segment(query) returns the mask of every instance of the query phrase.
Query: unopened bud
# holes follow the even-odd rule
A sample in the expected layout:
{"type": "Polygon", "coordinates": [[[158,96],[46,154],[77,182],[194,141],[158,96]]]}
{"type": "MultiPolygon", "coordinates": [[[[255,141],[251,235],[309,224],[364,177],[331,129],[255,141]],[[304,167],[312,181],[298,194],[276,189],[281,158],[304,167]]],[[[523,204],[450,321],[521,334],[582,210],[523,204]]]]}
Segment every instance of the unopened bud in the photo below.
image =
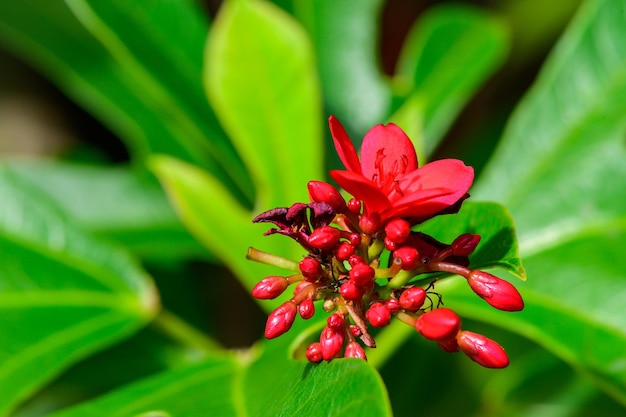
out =
{"type": "Polygon", "coordinates": [[[265,337],[268,339],[273,339],[287,332],[291,327],[294,321],[296,315],[297,309],[296,305],[293,302],[289,301],[282,304],[273,311],[269,316],[266,323],[265,332],[265,337]]]}
{"type": "Polygon", "coordinates": [[[393,257],[401,260],[401,268],[404,270],[410,270],[416,268],[420,263],[419,253],[418,253],[417,249],[411,246],[404,246],[397,249],[393,252],[393,257]]]}
{"type": "Polygon", "coordinates": [[[338,243],[341,236],[339,230],[331,226],[321,226],[313,231],[309,237],[307,243],[311,246],[315,248],[323,250],[327,250],[331,249],[338,243]]]}
{"type": "Polygon", "coordinates": [[[376,302],[370,306],[366,313],[366,317],[370,324],[374,327],[378,328],[387,326],[390,323],[391,313],[387,307],[383,303],[376,302]]]}
{"type": "Polygon", "coordinates": [[[450,246],[452,250],[453,255],[458,256],[468,256],[473,253],[479,242],[480,242],[481,236],[476,234],[462,234],[455,239],[450,246]]]}
{"type": "Polygon", "coordinates": [[[307,257],[303,258],[299,263],[299,268],[304,278],[308,281],[314,282],[316,280],[320,277],[323,271],[321,265],[319,261],[313,258],[307,256],[307,257]]]}
{"type": "Polygon", "coordinates": [[[410,312],[415,312],[419,310],[423,305],[425,301],[426,296],[426,292],[423,288],[419,287],[412,287],[403,291],[399,299],[399,303],[402,308],[410,312]]]}
{"type": "Polygon", "coordinates": [[[331,315],[330,315],[327,320],[327,325],[331,328],[336,331],[340,331],[343,327],[344,323],[344,319],[343,318],[340,314],[335,313],[331,315]]]}
{"type": "Polygon", "coordinates": [[[252,296],[258,299],[273,299],[277,297],[283,293],[289,284],[286,278],[281,276],[269,276],[264,278],[258,283],[255,286],[252,291],[252,296]]]}
{"type": "Polygon", "coordinates": [[[404,242],[409,237],[411,229],[409,222],[401,218],[394,218],[388,222],[385,226],[385,237],[396,244],[400,244],[404,242]]]}
{"type": "Polygon", "coordinates": [[[367,358],[364,350],[358,342],[354,341],[347,343],[344,354],[344,357],[349,358],[356,358],[360,359],[367,360],[367,358]]]}
{"type": "Polygon", "coordinates": [[[514,286],[507,281],[499,278],[491,274],[479,270],[475,270],[470,272],[467,278],[468,283],[473,291],[492,306],[500,310],[507,311],[521,311],[524,307],[524,303],[520,294],[514,286]]]}
{"type": "Polygon", "coordinates": [[[344,336],[342,332],[338,332],[327,326],[322,330],[320,337],[320,342],[322,350],[322,356],[324,360],[329,361],[335,357],[339,354],[343,346],[344,340],[344,336]]]}
{"type": "Polygon", "coordinates": [[[350,280],[354,282],[358,286],[362,287],[367,285],[373,280],[375,273],[374,269],[368,265],[364,263],[360,263],[353,266],[349,273],[350,280]]]}
{"type": "Polygon", "coordinates": [[[311,318],[315,313],[315,307],[313,302],[311,299],[307,298],[302,301],[298,306],[298,312],[302,319],[307,320],[311,318]]]}
{"type": "Polygon", "coordinates": [[[315,342],[308,346],[308,347],[306,351],[306,357],[310,362],[317,363],[321,362],[323,358],[322,353],[322,348],[321,343],[317,342],[315,342]]]}
{"type": "Polygon", "coordinates": [[[312,202],[323,202],[330,205],[336,213],[345,213],[347,208],[346,202],[337,189],[330,184],[320,181],[309,181],[308,186],[309,195],[312,202]]]}
{"type": "Polygon", "coordinates": [[[354,254],[355,250],[355,248],[351,243],[347,242],[344,241],[339,244],[335,250],[335,254],[336,258],[340,261],[344,261],[349,259],[350,256],[354,254]]]}
{"type": "Polygon", "coordinates": [[[361,208],[361,201],[354,198],[353,198],[348,201],[347,206],[350,211],[355,214],[360,214],[361,208]]]}
{"type": "Polygon", "coordinates": [[[446,308],[440,308],[425,313],[419,316],[415,326],[417,331],[427,339],[435,341],[441,341],[453,337],[459,332],[461,321],[459,317],[453,310],[446,308]]]}
{"type": "Polygon", "coordinates": [[[489,368],[503,368],[509,365],[509,361],[508,356],[502,347],[496,342],[482,335],[468,331],[461,331],[457,336],[456,340],[461,350],[471,359],[482,366],[489,368]]]}
{"type": "Polygon", "coordinates": [[[348,280],[341,285],[339,290],[342,297],[347,300],[352,301],[360,301],[365,293],[365,288],[356,285],[353,280],[348,280]]]}
{"type": "Polygon", "coordinates": [[[373,212],[368,215],[361,215],[359,221],[359,226],[363,232],[368,235],[372,235],[376,233],[380,228],[380,216],[377,212],[373,212]]]}

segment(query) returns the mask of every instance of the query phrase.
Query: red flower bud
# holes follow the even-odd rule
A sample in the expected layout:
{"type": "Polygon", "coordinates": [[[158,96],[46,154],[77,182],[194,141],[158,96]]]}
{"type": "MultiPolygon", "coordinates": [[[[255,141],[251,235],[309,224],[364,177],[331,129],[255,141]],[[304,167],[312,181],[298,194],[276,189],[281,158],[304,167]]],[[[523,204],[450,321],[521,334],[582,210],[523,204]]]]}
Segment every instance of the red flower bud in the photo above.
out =
{"type": "Polygon", "coordinates": [[[361,328],[355,325],[351,325],[350,324],[349,329],[351,333],[354,337],[359,337],[363,334],[361,328]]]}
{"type": "Polygon", "coordinates": [[[366,313],[366,317],[372,326],[377,328],[384,327],[390,323],[391,313],[387,307],[383,303],[376,302],[370,306],[366,313]]]}
{"type": "Polygon", "coordinates": [[[343,298],[347,300],[354,301],[359,301],[363,296],[365,292],[365,288],[357,286],[352,280],[348,280],[341,285],[340,289],[340,293],[343,298]]]}
{"type": "Polygon", "coordinates": [[[353,267],[358,264],[364,263],[364,261],[362,257],[358,255],[354,254],[355,255],[351,255],[348,260],[348,263],[353,267]]]}
{"type": "Polygon", "coordinates": [[[273,339],[287,332],[291,327],[295,319],[297,308],[293,302],[289,301],[282,304],[273,311],[269,316],[266,323],[265,332],[265,337],[268,339],[273,339]]]}
{"type": "Polygon", "coordinates": [[[409,222],[401,218],[394,218],[387,223],[385,227],[385,238],[397,244],[403,243],[409,236],[411,229],[409,222]]]}
{"type": "Polygon", "coordinates": [[[268,276],[255,285],[252,291],[252,296],[258,299],[273,299],[277,297],[285,291],[289,284],[286,278],[281,276],[268,276]]]}
{"type": "Polygon", "coordinates": [[[310,362],[317,363],[321,362],[323,358],[322,353],[322,347],[320,343],[319,342],[315,342],[308,346],[308,347],[306,351],[306,357],[310,362]]]}
{"type": "Polygon", "coordinates": [[[395,242],[385,237],[384,240],[384,244],[386,249],[390,251],[394,251],[397,247],[399,245],[395,242]]]}
{"type": "Polygon", "coordinates": [[[349,358],[356,358],[360,359],[367,360],[367,358],[364,350],[358,342],[354,341],[348,343],[345,349],[344,356],[344,357],[349,358]]]}
{"type": "Polygon", "coordinates": [[[371,212],[368,216],[364,215],[361,215],[359,221],[359,226],[363,232],[368,235],[372,235],[376,233],[380,228],[380,215],[376,212],[371,212]]]}
{"type": "Polygon", "coordinates": [[[362,238],[360,234],[358,233],[351,233],[349,236],[349,240],[352,245],[355,246],[355,247],[360,245],[361,243],[362,238]]]}
{"type": "Polygon", "coordinates": [[[400,305],[398,300],[394,298],[389,298],[384,301],[385,306],[391,313],[395,313],[396,312],[400,309],[400,305]]]}
{"type": "Polygon", "coordinates": [[[500,310],[507,311],[519,311],[523,309],[524,303],[520,294],[513,285],[506,281],[488,273],[481,271],[475,270],[470,272],[467,278],[468,283],[474,292],[492,306],[500,310]]]}
{"type": "Polygon", "coordinates": [[[315,313],[315,307],[313,301],[308,298],[304,300],[298,305],[298,312],[301,317],[305,320],[307,320],[311,318],[315,313]]]}
{"type": "Polygon", "coordinates": [[[355,198],[353,198],[348,201],[347,206],[350,211],[355,214],[360,214],[361,208],[361,201],[355,198]]]}
{"type": "Polygon", "coordinates": [[[476,234],[462,234],[455,239],[450,246],[452,250],[453,255],[458,256],[469,256],[475,249],[480,241],[481,236],[476,234]]]}
{"type": "Polygon", "coordinates": [[[423,288],[419,287],[412,287],[403,291],[399,299],[399,303],[402,308],[406,310],[411,312],[415,312],[419,310],[423,305],[425,301],[426,296],[426,292],[423,288]]]}
{"type": "Polygon", "coordinates": [[[313,282],[318,279],[321,275],[323,271],[321,265],[319,261],[313,258],[309,257],[304,257],[299,263],[299,268],[304,278],[309,281],[313,282]]]}
{"type": "Polygon", "coordinates": [[[344,340],[344,336],[342,332],[337,332],[329,327],[325,327],[322,331],[320,337],[320,342],[322,350],[322,356],[324,360],[329,361],[335,357],[339,354],[343,346],[344,340]]]}
{"type": "Polygon", "coordinates": [[[404,246],[397,249],[393,252],[393,257],[398,258],[402,261],[401,268],[404,270],[410,270],[418,266],[420,262],[419,254],[416,248],[409,246],[404,246]]]}
{"type": "Polygon", "coordinates": [[[307,242],[311,246],[318,249],[327,250],[331,249],[338,243],[341,236],[339,230],[331,226],[321,226],[313,231],[309,237],[307,242]]]}
{"type": "Polygon", "coordinates": [[[334,313],[328,317],[327,322],[328,327],[329,327],[336,331],[340,331],[343,327],[344,323],[344,319],[343,318],[340,314],[334,313]]]}
{"type": "Polygon", "coordinates": [[[482,335],[468,331],[461,331],[457,336],[456,340],[460,348],[468,357],[482,366],[489,368],[503,368],[509,365],[509,361],[508,356],[502,347],[496,342],[482,335]]]}
{"type": "Polygon", "coordinates": [[[350,256],[354,254],[355,250],[355,248],[351,243],[347,242],[341,242],[337,247],[335,250],[335,254],[336,258],[340,261],[344,261],[349,259],[350,256]]]}
{"type": "Polygon", "coordinates": [[[368,265],[364,263],[360,263],[353,266],[349,273],[350,280],[354,282],[358,286],[364,287],[371,282],[374,277],[375,273],[374,269],[368,265]]]}
{"type": "Polygon", "coordinates": [[[456,340],[456,338],[452,337],[450,338],[439,341],[438,340],[438,344],[443,351],[449,353],[453,353],[457,352],[461,349],[460,348],[456,340]]]}
{"type": "Polygon", "coordinates": [[[344,199],[336,188],[330,184],[320,181],[310,181],[307,185],[308,187],[309,195],[312,202],[323,202],[330,205],[336,213],[342,213],[346,212],[347,206],[344,199]]]}
{"type": "Polygon", "coordinates": [[[417,320],[415,326],[417,331],[427,339],[435,341],[441,341],[453,337],[459,332],[461,321],[459,317],[453,310],[446,308],[440,308],[420,315],[417,320]]]}

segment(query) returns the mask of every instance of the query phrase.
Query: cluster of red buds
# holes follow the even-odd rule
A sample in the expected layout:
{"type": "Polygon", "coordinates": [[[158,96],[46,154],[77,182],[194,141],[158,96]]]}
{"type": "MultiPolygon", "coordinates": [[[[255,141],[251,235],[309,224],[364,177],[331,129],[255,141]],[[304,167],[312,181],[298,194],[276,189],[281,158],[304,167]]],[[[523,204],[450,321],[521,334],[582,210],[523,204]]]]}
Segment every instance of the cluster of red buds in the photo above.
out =
{"type": "MultiPolygon", "coordinates": [[[[310,362],[329,361],[339,356],[366,359],[364,347],[377,347],[369,329],[386,327],[394,317],[413,327],[425,338],[436,342],[446,352],[462,351],[481,366],[499,369],[508,365],[508,357],[500,345],[484,336],[461,329],[461,320],[453,310],[443,307],[442,295],[436,292],[437,281],[450,274],[464,276],[473,291],[493,307],[506,311],[520,311],[524,305],[520,294],[509,282],[483,271],[470,269],[469,257],[480,242],[480,235],[463,233],[448,245],[414,229],[422,222],[436,215],[456,213],[468,195],[468,169],[459,171],[465,178],[448,180],[447,188],[430,179],[428,164],[418,170],[416,159],[408,150],[403,132],[394,125],[377,125],[365,138],[361,154],[361,165],[341,126],[331,116],[331,129],[339,155],[349,171],[331,171],[333,178],[357,197],[346,200],[334,186],[320,181],[309,181],[308,189],[311,202],[273,209],[259,215],[252,221],[273,223],[274,227],[265,234],[283,234],[297,241],[308,253],[297,263],[251,248],[248,254],[249,259],[282,266],[293,265],[293,275],[264,277],[253,289],[252,295],[259,299],[275,299],[293,285],[293,296],[269,314],[265,330],[265,338],[275,338],[289,331],[298,314],[304,321],[314,316],[317,301],[329,316],[318,340],[307,347],[306,356],[310,362]],[[372,161],[373,168],[365,166],[368,158],[372,161]],[[406,177],[414,177],[411,182],[403,182],[406,177]]],[[[437,169],[442,170],[446,165],[441,163],[437,169]]]]}

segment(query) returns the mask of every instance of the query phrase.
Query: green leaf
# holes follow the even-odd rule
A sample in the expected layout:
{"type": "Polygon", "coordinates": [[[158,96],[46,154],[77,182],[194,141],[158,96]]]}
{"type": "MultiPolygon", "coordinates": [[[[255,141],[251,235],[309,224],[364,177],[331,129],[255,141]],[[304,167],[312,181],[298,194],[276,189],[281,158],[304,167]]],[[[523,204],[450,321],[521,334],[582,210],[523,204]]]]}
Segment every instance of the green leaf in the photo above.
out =
{"type": "MultiPolygon", "coordinates": [[[[589,0],[581,9],[541,72],[536,83],[514,114],[500,146],[473,194],[479,198],[493,199],[507,205],[516,221],[520,238],[520,249],[530,280],[520,288],[527,302],[527,309],[504,324],[532,338],[593,378],[619,401],[626,405],[626,369],[623,365],[623,348],[626,343],[626,322],[623,313],[623,297],[626,292],[626,259],[623,255],[623,243],[626,238],[626,216],[623,208],[626,197],[626,147],[623,140],[626,127],[626,43],[626,10],[621,3],[589,0]]],[[[469,303],[467,308],[487,319],[491,314],[469,303]]]]}
{"type": "Polygon", "coordinates": [[[322,178],[321,109],[318,81],[315,70],[312,47],[304,31],[289,15],[270,3],[258,1],[227,1],[223,5],[210,33],[205,54],[205,85],[208,96],[219,118],[243,159],[254,181],[257,208],[266,209],[301,201],[307,197],[306,185],[309,180],[322,178]]]}
{"type": "Polygon", "coordinates": [[[69,218],[82,228],[98,235],[117,241],[144,259],[151,261],[176,260],[194,257],[210,259],[209,254],[186,230],[169,204],[162,189],[154,179],[145,172],[132,169],[126,166],[109,167],[91,166],[57,162],[51,161],[9,161],[10,169],[56,203],[69,218]]]}
{"type": "Polygon", "coordinates": [[[252,195],[251,184],[225,135],[213,117],[213,113],[202,95],[201,73],[203,45],[209,26],[201,11],[190,1],[163,1],[148,6],[135,2],[94,2],[94,9],[84,0],[67,0],[81,20],[80,22],[64,2],[57,1],[42,3],[35,0],[1,2],[0,7],[0,40],[16,54],[38,68],[65,92],[97,117],[127,143],[134,157],[139,161],[152,152],[166,153],[201,165],[223,179],[230,179],[250,200],[252,195]]]}
{"type": "Polygon", "coordinates": [[[495,203],[483,202],[465,202],[458,214],[439,216],[430,220],[419,227],[419,231],[426,233],[445,243],[450,244],[455,238],[464,233],[480,234],[481,241],[475,252],[470,257],[471,269],[502,268],[525,281],[526,273],[519,257],[514,221],[504,206],[495,203]]]}
{"type": "Polygon", "coordinates": [[[287,416],[304,415],[313,417],[334,415],[391,416],[390,406],[381,380],[374,370],[361,360],[343,359],[317,365],[294,361],[285,357],[287,345],[283,342],[272,341],[257,359],[248,356],[215,358],[200,365],[160,375],[93,401],[54,415],[54,417],[91,416],[123,417],[156,411],[174,416],[287,416]]]}
{"type": "Polygon", "coordinates": [[[404,99],[400,110],[406,105],[414,108],[413,100],[421,103],[421,114],[413,116],[424,120],[424,143],[427,156],[432,153],[459,112],[481,85],[502,63],[508,48],[508,33],[502,22],[490,14],[479,9],[465,4],[443,4],[432,9],[419,19],[408,34],[399,58],[396,82],[404,99]]]}
{"type": "Polygon", "coordinates": [[[0,166],[0,193],[3,202],[0,206],[0,251],[2,258],[0,265],[0,310],[2,310],[0,350],[0,413],[4,414],[70,365],[87,355],[127,336],[151,319],[158,308],[158,298],[152,283],[134,261],[124,253],[92,238],[76,229],[54,209],[48,199],[0,166]]]}
{"type": "Polygon", "coordinates": [[[379,29],[380,12],[383,4],[382,0],[361,0],[356,8],[351,0],[322,1],[305,0],[293,2],[294,13],[307,29],[315,46],[324,97],[329,112],[335,114],[350,131],[361,137],[373,125],[382,122],[389,110],[391,99],[390,90],[381,73],[378,57],[379,29]]]}

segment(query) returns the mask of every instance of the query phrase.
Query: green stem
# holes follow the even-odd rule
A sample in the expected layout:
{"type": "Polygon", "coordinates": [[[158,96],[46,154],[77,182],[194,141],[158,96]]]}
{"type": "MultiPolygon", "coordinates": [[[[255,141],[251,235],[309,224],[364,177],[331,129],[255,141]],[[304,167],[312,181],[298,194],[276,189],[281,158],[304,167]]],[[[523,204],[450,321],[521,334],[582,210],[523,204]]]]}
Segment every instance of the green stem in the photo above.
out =
{"type": "Polygon", "coordinates": [[[152,323],[158,330],[183,346],[191,348],[199,351],[206,355],[217,350],[224,349],[218,343],[205,334],[196,329],[180,318],[167,310],[161,310],[152,323]]]}
{"type": "Polygon", "coordinates": [[[407,284],[410,280],[412,278],[416,275],[415,271],[409,270],[401,270],[389,281],[388,286],[391,288],[399,288],[407,284]]]}
{"type": "Polygon", "coordinates": [[[277,255],[272,254],[256,249],[252,247],[249,247],[246,257],[247,259],[288,270],[299,272],[299,266],[297,262],[293,261],[277,255]]]}

